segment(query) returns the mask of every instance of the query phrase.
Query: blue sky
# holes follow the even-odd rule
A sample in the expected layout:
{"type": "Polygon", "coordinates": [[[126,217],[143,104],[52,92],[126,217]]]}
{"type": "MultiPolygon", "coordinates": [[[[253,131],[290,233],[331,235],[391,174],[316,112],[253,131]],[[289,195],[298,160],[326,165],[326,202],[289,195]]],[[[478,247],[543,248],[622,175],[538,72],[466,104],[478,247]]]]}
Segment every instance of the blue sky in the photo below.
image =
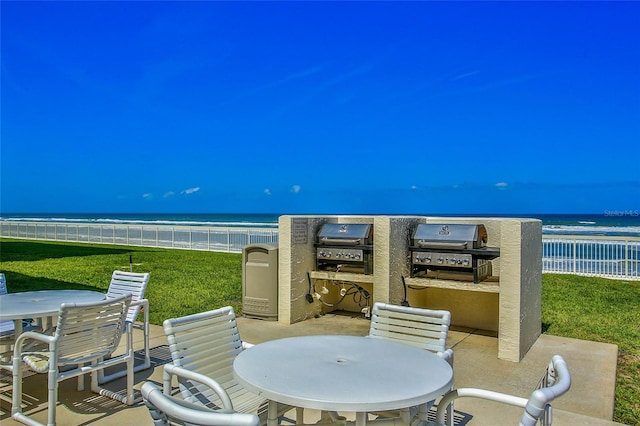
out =
{"type": "Polygon", "coordinates": [[[606,210],[637,210],[640,206],[640,2],[11,2],[1,2],[1,213],[77,212],[196,213],[502,213],[601,213],[606,210]]]}

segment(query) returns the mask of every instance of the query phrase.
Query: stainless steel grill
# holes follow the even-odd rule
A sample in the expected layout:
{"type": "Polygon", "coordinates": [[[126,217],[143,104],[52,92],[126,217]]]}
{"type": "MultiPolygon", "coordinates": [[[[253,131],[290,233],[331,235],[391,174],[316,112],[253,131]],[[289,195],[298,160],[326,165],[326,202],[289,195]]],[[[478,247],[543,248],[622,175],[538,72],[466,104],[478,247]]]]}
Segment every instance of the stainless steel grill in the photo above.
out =
{"type": "Polygon", "coordinates": [[[371,224],[324,223],[317,234],[316,241],[316,270],[327,270],[339,272],[351,272],[369,274],[373,273],[373,258],[372,254],[373,244],[373,233],[371,224]]]}
{"type": "Polygon", "coordinates": [[[411,277],[418,277],[465,280],[477,283],[486,279],[491,273],[489,260],[499,257],[499,248],[487,247],[488,234],[484,226],[480,224],[419,224],[414,231],[410,242],[411,260],[411,277]]]}

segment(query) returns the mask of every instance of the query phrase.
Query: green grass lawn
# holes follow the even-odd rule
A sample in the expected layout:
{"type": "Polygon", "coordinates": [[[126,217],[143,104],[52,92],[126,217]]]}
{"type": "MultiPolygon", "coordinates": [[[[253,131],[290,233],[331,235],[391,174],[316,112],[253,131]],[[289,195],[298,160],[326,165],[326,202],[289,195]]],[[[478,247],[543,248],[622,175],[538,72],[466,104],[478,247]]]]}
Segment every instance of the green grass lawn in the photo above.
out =
{"type": "Polygon", "coordinates": [[[549,334],[618,345],[618,369],[616,381],[616,400],[613,420],[631,425],[640,425],[640,282],[635,282],[569,275],[543,274],[542,312],[543,328],[544,332],[549,334]]]}
{"type": "MultiPolygon", "coordinates": [[[[230,304],[241,314],[242,280],[242,256],[238,254],[103,245],[0,239],[0,271],[5,273],[9,292],[63,288],[86,289],[106,292],[113,269],[129,270],[129,260],[132,256],[134,272],[150,272],[151,278],[146,294],[151,306],[150,319],[153,324],[161,325],[164,319],[212,309],[230,304]]],[[[548,334],[615,344],[619,347],[618,368],[614,420],[625,424],[640,425],[640,283],[567,275],[543,274],[542,311],[543,331],[548,334]]]]}

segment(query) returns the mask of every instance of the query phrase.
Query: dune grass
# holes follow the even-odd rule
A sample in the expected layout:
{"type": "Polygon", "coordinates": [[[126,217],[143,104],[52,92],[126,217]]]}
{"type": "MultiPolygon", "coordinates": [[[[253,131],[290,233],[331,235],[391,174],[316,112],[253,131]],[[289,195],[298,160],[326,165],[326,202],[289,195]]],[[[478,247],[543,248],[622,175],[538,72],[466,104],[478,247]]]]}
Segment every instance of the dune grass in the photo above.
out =
{"type": "MultiPolygon", "coordinates": [[[[164,319],[231,305],[238,313],[242,313],[242,256],[237,254],[105,245],[0,239],[0,271],[5,273],[9,292],[63,288],[106,291],[113,269],[129,270],[131,256],[134,272],[150,272],[151,278],[146,295],[151,304],[150,319],[153,324],[161,325],[164,319]]],[[[640,283],[569,275],[543,274],[542,311],[543,331],[552,335],[616,344],[619,348],[618,367],[614,421],[640,426],[640,283]]]]}

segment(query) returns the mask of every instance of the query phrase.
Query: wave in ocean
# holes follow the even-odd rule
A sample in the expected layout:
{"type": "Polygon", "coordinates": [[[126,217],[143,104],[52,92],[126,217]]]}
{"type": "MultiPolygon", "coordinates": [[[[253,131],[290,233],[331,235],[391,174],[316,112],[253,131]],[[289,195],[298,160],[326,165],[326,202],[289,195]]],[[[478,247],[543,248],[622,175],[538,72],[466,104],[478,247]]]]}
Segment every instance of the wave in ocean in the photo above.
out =
{"type": "Polygon", "coordinates": [[[627,226],[623,227],[609,226],[595,226],[573,225],[543,225],[542,230],[545,235],[566,235],[617,236],[631,236],[640,237],[640,226],[627,226]]]}
{"type": "Polygon", "coordinates": [[[144,219],[126,218],[84,217],[80,218],[66,217],[0,217],[0,220],[16,222],[39,222],[46,223],[50,222],[73,223],[121,224],[126,224],[147,225],[151,226],[158,225],[181,226],[202,226],[215,227],[219,226],[230,227],[278,227],[277,221],[259,220],[243,220],[239,217],[235,220],[201,220],[179,219],[144,219]]]}

